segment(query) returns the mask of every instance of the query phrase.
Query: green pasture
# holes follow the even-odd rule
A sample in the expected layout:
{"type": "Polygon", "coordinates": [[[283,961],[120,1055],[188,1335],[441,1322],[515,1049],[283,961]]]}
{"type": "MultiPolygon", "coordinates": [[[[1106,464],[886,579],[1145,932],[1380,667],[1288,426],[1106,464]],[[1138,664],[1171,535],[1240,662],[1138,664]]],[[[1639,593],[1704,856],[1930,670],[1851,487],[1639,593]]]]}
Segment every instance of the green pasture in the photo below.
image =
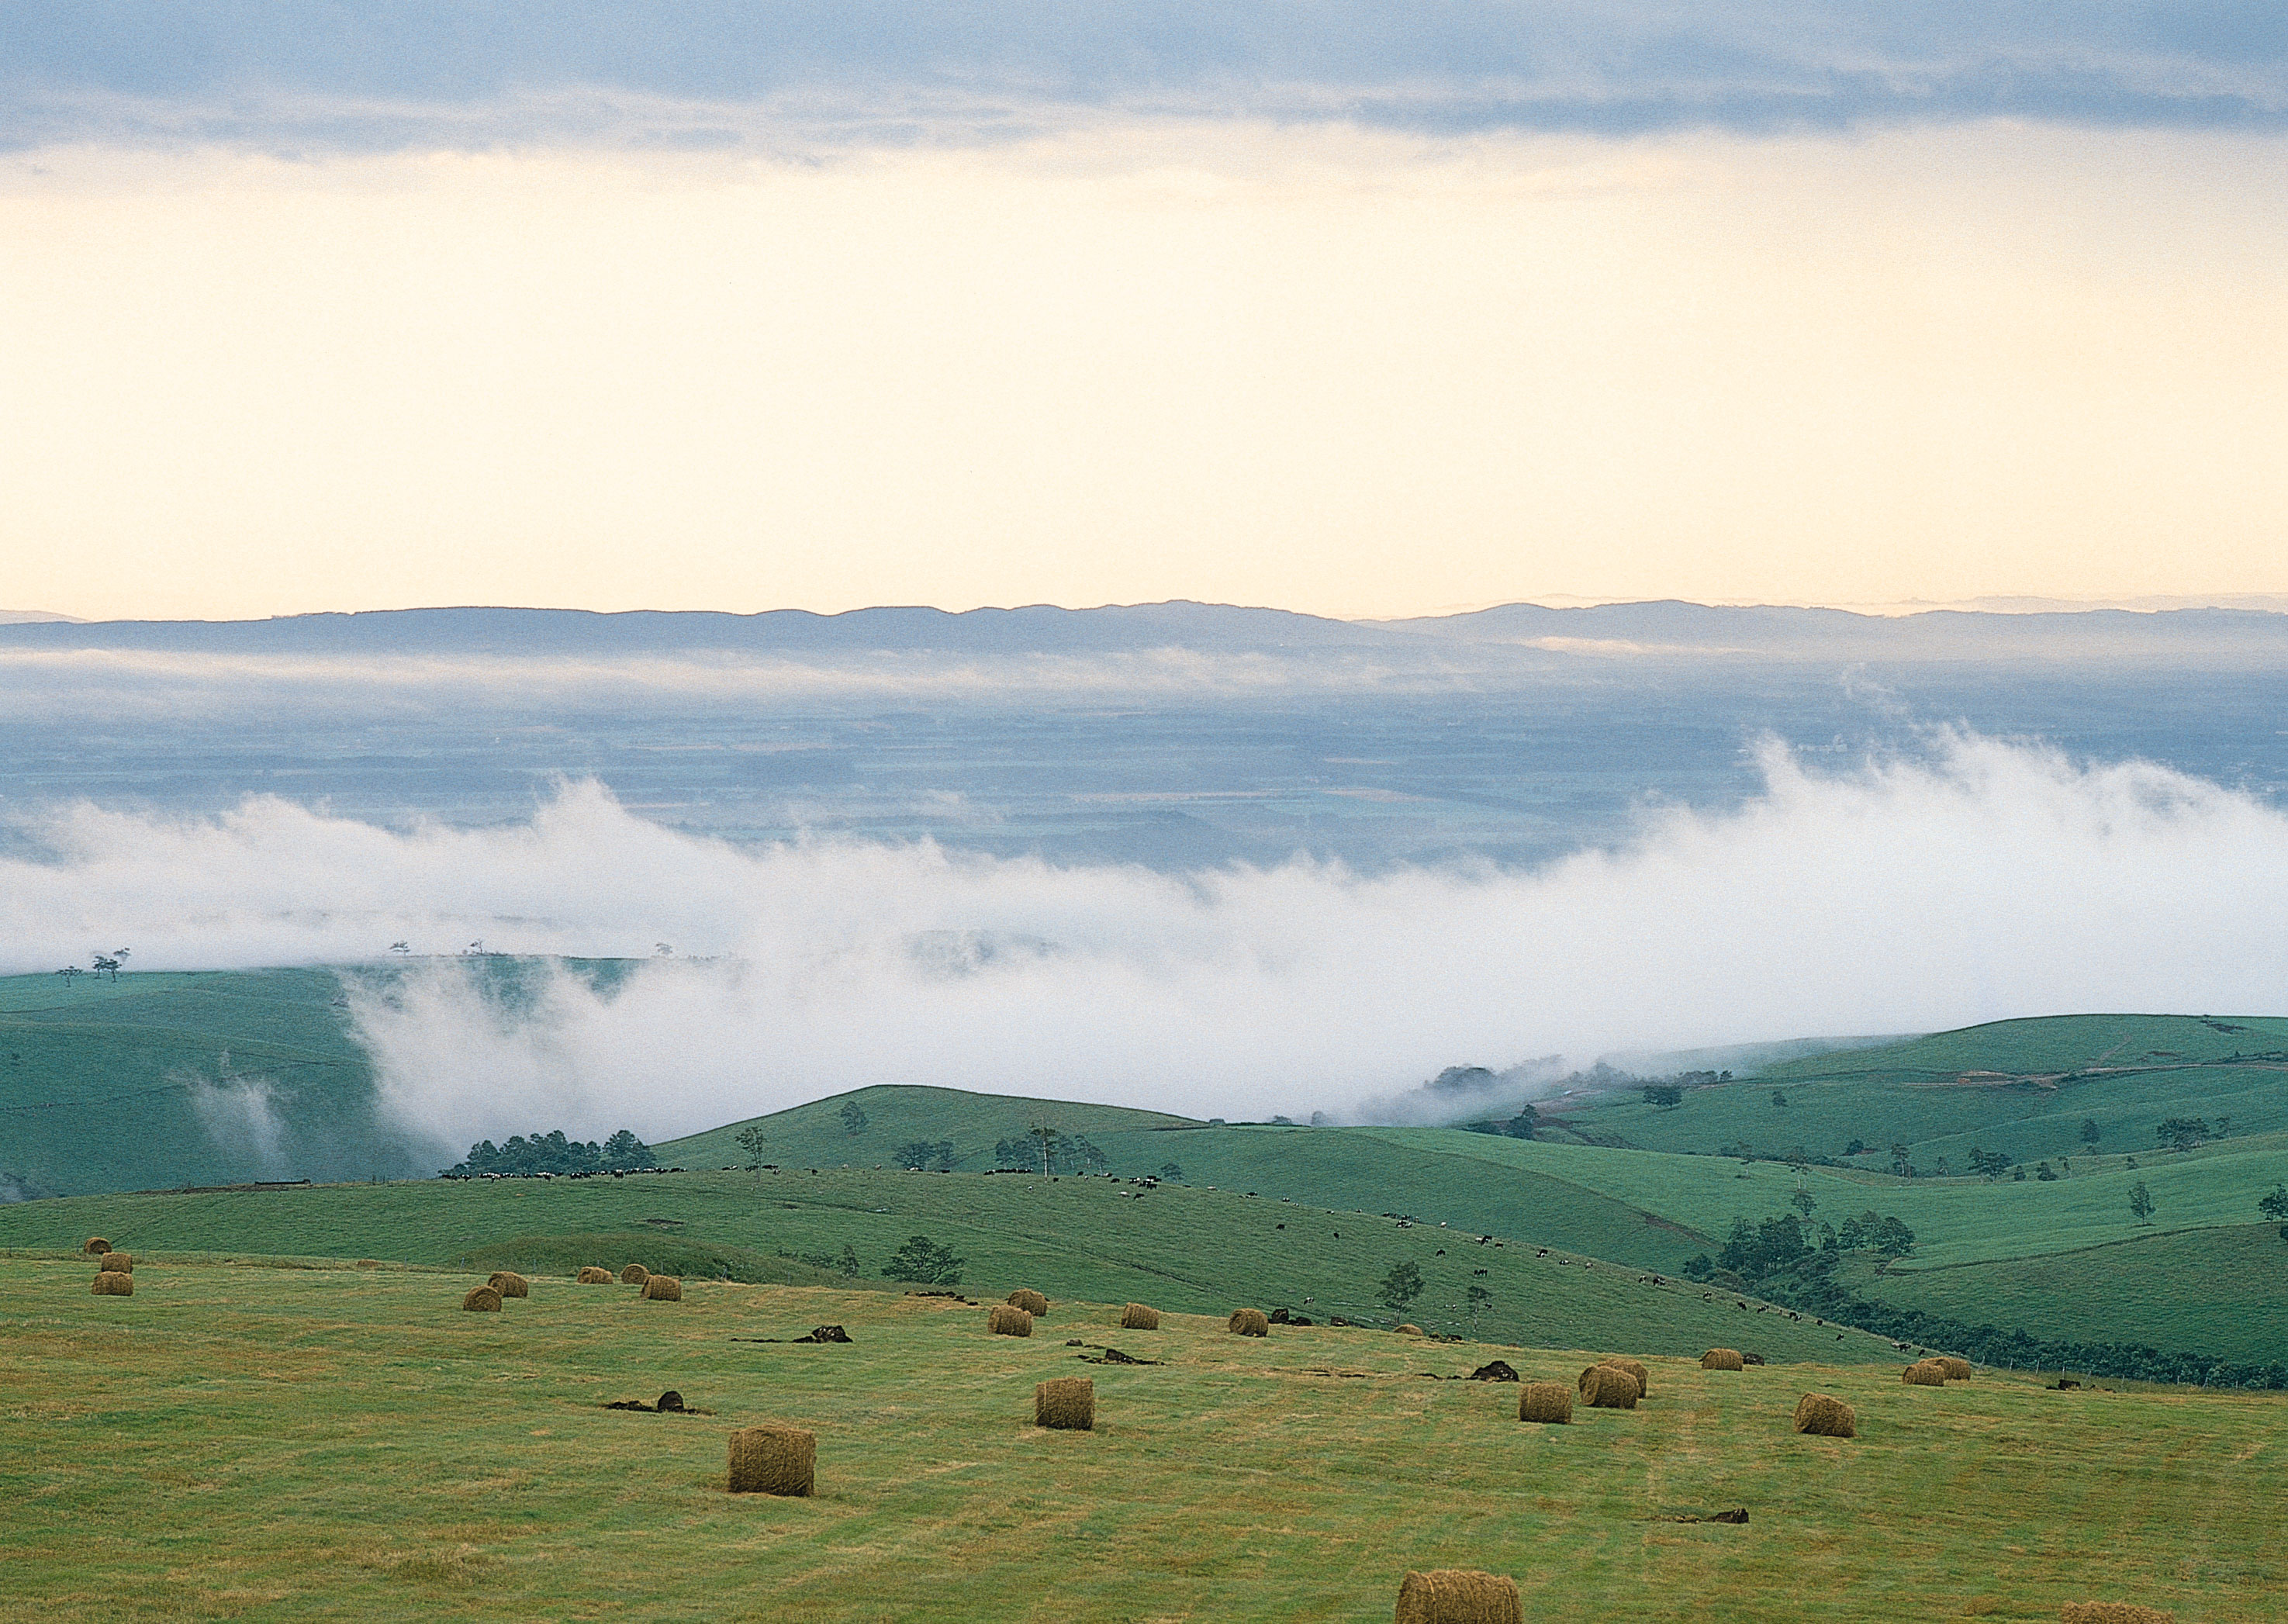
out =
{"type": "Polygon", "coordinates": [[[2173,1609],[2182,1624],[2270,1620],[2288,1579],[2270,1492],[2288,1433],[2288,1398],[2172,1390],[2058,1392],[2009,1376],[1930,1390],[1901,1385],[1895,1366],[1779,1365],[1723,1374],[1615,1339],[1563,1351],[1427,1343],[1377,1330],[1277,1329],[1262,1342],[1227,1335],[1219,1318],[1172,1315],[1156,1334],[1116,1330],[1116,1308],[1061,1300],[1029,1340],[986,1335],[980,1308],[878,1291],[690,1282],[681,1304],[544,1278],[498,1315],[459,1311],[468,1276],[390,1268],[307,1270],[172,1263],[162,1250],[127,1299],[91,1297],[85,1260],[0,1260],[0,1531],[7,1616],[47,1620],[354,1619],[997,1620],[1386,1620],[1409,1566],[1480,1566],[1517,1577],[1531,1619],[1614,1624],[1708,1618],[1785,1624],[1952,1617],[2048,1624],[2064,1601],[2122,1598],[2173,1609]],[[1569,1380],[1593,1351],[1651,1353],[1650,1395],[1635,1412],[1577,1410],[1567,1427],[1521,1425],[1514,1386],[1451,1380],[1498,1355],[1531,1378],[1569,1380]],[[727,1434],[767,1418],[817,1433],[818,1493],[799,1501],[725,1493],[727,1434]],[[1030,1426],[1033,1383],[1078,1374],[1096,1381],[1098,1430],[1052,1434],[1030,1426]],[[1798,1395],[1815,1389],[1857,1407],[1855,1440],[1799,1438],[1788,1422],[1798,1395]],[[601,1408],[671,1388],[702,1414],[660,1415],[601,1408]],[[853,1345],[768,1345],[824,1321],[846,1326],[853,1345]],[[1099,1343],[1161,1364],[1083,1365],[1099,1343]],[[1671,1520],[1744,1507],[1745,1526],[1671,1520]]]}
{"type": "Polygon", "coordinates": [[[1728,1344],[1776,1359],[1891,1359],[1890,1343],[1685,1282],[1518,1241],[1478,1245],[1474,1235],[1217,1191],[1165,1188],[1141,1195],[1108,1178],[831,1171],[658,1175],[578,1181],[430,1181],[258,1192],[95,1197],[0,1207],[0,1247],[32,1251],[75,1248],[92,1233],[139,1256],[344,1257],[441,1266],[659,1266],[700,1253],[698,1273],[723,1256],[759,1258],[768,1279],[825,1279],[786,1273],[787,1254],[831,1271],[846,1246],[857,1256],[864,1280],[881,1285],[883,1265],[912,1235],[924,1234],[964,1257],[963,1287],[1029,1283],[1054,1295],[1104,1302],[1147,1301],[1180,1311],[1220,1314],[1243,1304],[1394,1323],[1376,1288],[1394,1264],[1414,1264],[1425,1287],[1404,1317],[1432,1330],[1517,1343],[1569,1346],[1618,1336],[1634,1347],[1678,1355],[1728,1344]],[[1473,1314],[1470,1287],[1489,1294],[1473,1314]]]}
{"type": "MultiPolygon", "coordinates": [[[[785,1165],[833,1167],[895,1167],[897,1148],[910,1142],[953,1143],[955,1171],[982,1171],[997,1166],[993,1148],[999,1140],[1021,1138],[1043,1125],[1098,1143],[1116,1133],[1162,1144],[1162,1131],[1204,1127],[1188,1118],[1142,1110],[916,1085],[871,1086],[762,1117],[744,1119],[655,1146],[663,1161],[687,1167],[746,1165],[751,1159],[736,1140],[740,1131],[758,1126],[767,1137],[763,1160],[785,1165]],[[860,1113],[855,1129],[842,1113],[850,1105],[860,1113]]],[[[1126,1159],[1140,1164],[1123,1170],[1143,1171],[1149,1149],[1126,1159]]],[[[1162,1161],[1178,1154],[1166,1147],[1162,1161]]]]}

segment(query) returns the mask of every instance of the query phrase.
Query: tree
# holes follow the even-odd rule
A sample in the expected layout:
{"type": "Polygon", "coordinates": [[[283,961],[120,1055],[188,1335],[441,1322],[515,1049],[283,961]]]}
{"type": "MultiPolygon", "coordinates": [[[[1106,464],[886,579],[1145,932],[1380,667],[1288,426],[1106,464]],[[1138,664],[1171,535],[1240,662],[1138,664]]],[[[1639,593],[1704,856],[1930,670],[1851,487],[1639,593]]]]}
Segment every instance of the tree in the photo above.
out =
{"type": "Polygon", "coordinates": [[[1410,1305],[1422,1294],[1424,1284],[1418,1266],[1410,1261],[1394,1264],[1380,1282],[1378,1290],[1381,1301],[1394,1316],[1402,1316],[1410,1305]]]}
{"type": "Polygon", "coordinates": [[[1641,1090],[1644,1102],[1660,1109],[1672,1109],[1680,1105],[1684,1090],[1680,1086],[1670,1084],[1646,1084],[1641,1090]]]}
{"type": "Polygon", "coordinates": [[[866,1112],[854,1101],[844,1104],[837,1114],[843,1124],[846,1134],[855,1137],[866,1128],[869,1120],[866,1112]]]}
{"type": "Polygon", "coordinates": [[[856,1279],[861,1271],[861,1264],[853,1246],[845,1244],[838,1264],[839,1271],[845,1279],[856,1279]]]}
{"type": "Polygon", "coordinates": [[[751,1124],[742,1129],[735,1137],[736,1144],[748,1159],[747,1164],[750,1169],[759,1172],[767,1142],[767,1137],[759,1124],[751,1124]]]}
{"type": "Polygon", "coordinates": [[[2079,1127],[2079,1137],[2083,1142],[2094,1147],[2099,1142],[2101,1134],[2099,1126],[2094,1120],[2085,1119],[2079,1127]]]}
{"type": "Polygon", "coordinates": [[[1889,1148],[1895,1174],[1903,1177],[1912,1177],[1915,1172],[1911,1165],[1910,1146],[1903,1143],[1895,1143],[1889,1148]]]}
{"type": "Polygon", "coordinates": [[[1807,1190],[1799,1189],[1790,1197],[1790,1204],[1795,1207],[1807,1219],[1815,1208],[1816,1201],[1807,1190]]]}
{"type": "Polygon", "coordinates": [[[2257,1204],[2260,1211],[2273,1221],[2288,1223],[2288,1184],[2276,1183],[2272,1191],[2260,1199],[2257,1204]]]}
{"type": "Polygon", "coordinates": [[[1788,1104],[1784,1091],[1775,1089],[1770,1096],[1770,1102],[1774,1107],[1784,1108],[1788,1104]]]}
{"type": "Polygon", "coordinates": [[[601,1166],[604,1170],[629,1170],[656,1166],[656,1158],[651,1149],[631,1131],[624,1129],[616,1132],[604,1141],[601,1150],[601,1166]]]}
{"type": "Polygon", "coordinates": [[[949,1140],[933,1142],[915,1140],[898,1145],[893,1153],[894,1160],[902,1168],[913,1170],[930,1168],[942,1170],[950,1168],[955,1159],[955,1145],[949,1140]]]}
{"type": "Polygon", "coordinates": [[[1518,1113],[1500,1127],[1508,1137],[1529,1140],[1534,1139],[1539,1123],[1537,1109],[1529,1103],[1521,1106],[1518,1113]]]}
{"type": "Polygon", "coordinates": [[[2172,1117],[2158,1124],[2156,1129],[2157,1139],[2169,1148],[2180,1152],[2192,1149],[2210,1136],[2210,1126],[2205,1119],[2172,1117]]]}
{"type": "Polygon", "coordinates": [[[1854,1137],[1846,1147],[1843,1154],[1847,1157],[1854,1157],[1865,1153],[1868,1148],[1863,1138],[1854,1137]]]}
{"type": "Polygon", "coordinates": [[[2057,1182],[2059,1176],[2045,1160],[2038,1164],[2037,1179],[2040,1182],[2057,1182]]]}
{"type": "Polygon", "coordinates": [[[910,1238],[884,1265],[883,1275],[888,1279],[936,1286],[957,1286],[961,1280],[961,1271],[965,1260],[926,1236],[917,1235],[910,1238]]]}
{"type": "Polygon", "coordinates": [[[1967,1157],[1967,1163],[1973,1173],[1983,1175],[1990,1179],[1997,1177],[2012,1166],[2013,1159],[2004,1153],[1987,1153],[1977,1147],[1974,1147],[1967,1157]]]}
{"type": "Polygon", "coordinates": [[[2141,1180],[2133,1185],[2129,1200],[2130,1209],[2140,1224],[2149,1222],[2155,1208],[2144,1182],[2141,1180]]]}
{"type": "Polygon", "coordinates": [[[121,966],[117,958],[99,955],[92,959],[93,970],[99,976],[108,971],[113,981],[116,982],[121,966]]]}
{"type": "Polygon", "coordinates": [[[1490,1306],[1493,1295],[1488,1288],[1474,1282],[1467,1287],[1466,1295],[1468,1311],[1474,1325],[1482,1312],[1490,1306]]]}
{"type": "Polygon", "coordinates": [[[411,951],[409,941],[401,939],[391,944],[389,951],[401,958],[409,955],[411,951]]]}
{"type": "Polygon", "coordinates": [[[1164,1180],[1173,1182],[1183,1182],[1185,1176],[1183,1170],[1179,1164],[1171,1161],[1163,1165],[1158,1170],[1157,1176],[1164,1180]]]}

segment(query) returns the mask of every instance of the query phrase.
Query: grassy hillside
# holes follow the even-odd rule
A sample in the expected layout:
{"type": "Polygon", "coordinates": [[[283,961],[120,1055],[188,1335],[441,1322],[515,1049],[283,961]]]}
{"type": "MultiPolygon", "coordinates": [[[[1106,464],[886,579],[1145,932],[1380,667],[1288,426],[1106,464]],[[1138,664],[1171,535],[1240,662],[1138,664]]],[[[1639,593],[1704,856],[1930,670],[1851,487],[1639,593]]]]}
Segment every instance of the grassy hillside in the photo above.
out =
{"type": "Polygon", "coordinates": [[[965,1258],[964,1289],[997,1297],[1020,1285],[1100,1302],[1148,1301],[1180,1311],[1222,1314],[1244,1304],[1394,1322],[1375,1288],[1394,1264],[1415,1264],[1426,1287],[1404,1316],[1426,1327],[1520,1343],[1570,1345],[1608,1338],[1671,1354],[1733,1344],[1775,1358],[1891,1359],[1888,1342],[1799,1319],[1674,1279],[1654,1286],[1641,1272],[1516,1242],[1481,1245],[1453,1231],[1324,1211],[1230,1192],[1165,1188],[1140,1196],[1113,1179],[848,1171],[664,1175],[620,1180],[404,1183],[250,1192],[85,1198],[0,1208],[0,1248],[74,1248],[92,1232],[139,1255],[335,1256],[441,1266],[473,1259],[492,1267],[522,1255],[574,1267],[574,1235],[606,1266],[661,1263],[667,1246],[704,1246],[836,1265],[846,1246],[869,1280],[911,1235],[926,1234],[965,1258]],[[1474,1284],[1489,1294],[1474,1318],[1468,1293],[1474,1284]]]}
{"type": "Polygon", "coordinates": [[[324,970],[127,975],[115,981],[50,975],[0,978],[0,1197],[280,1178],[406,1177],[434,1172],[433,1161],[376,1118],[370,1067],[351,1036],[336,976],[324,970]]]}
{"type": "Polygon", "coordinates": [[[1022,1138],[1041,1124],[1099,1143],[1114,1133],[1145,1134],[1204,1126],[1191,1119],[1148,1111],[922,1086],[873,1086],[759,1118],[744,1119],[655,1146],[663,1162],[690,1167],[745,1165],[750,1159],[736,1143],[737,1134],[751,1127],[760,1127],[768,1140],[763,1159],[781,1165],[863,1168],[896,1166],[897,1147],[910,1141],[954,1144],[954,1170],[981,1171],[997,1166],[993,1148],[999,1140],[1022,1138]]]}
{"type": "Polygon", "coordinates": [[[1446,1380],[1499,1354],[1531,1378],[1569,1380],[1589,1355],[1426,1343],[1382,1332],[1315,1329],[1236,1339],[1216,1319],[1172,1317],[1157,1334],[1118,1331],[1116,1309],[1062,1301],[1032,1339],[986,1336],[978,1309],[877,1292],[693,1283],[680,1305],[547,1279],[498,1316],[459,1312],[463,1279],[401,1271],[144,1266],[132,1299],[90,1297],[83,1263],[0,1262],[0,1530],[13,1611],[58,1624],[150,1618],[684,1619],[727,1614],[846,1624],[895,1620],[1386,1620],[1408,1567],[1481,1566],[1518,1577],[1530,1619],[1651,1624],[1684,1617],[1829,1624],[1927,1617],[2050,1620],[2065,1601],[2126,1598],[2174,1610],[2189,1624],[2249,1624],[2275,1616],[2288,1573],[2272,1516],[2271,1462],[2288,1443],[2288,1398],[2171,1391],[2059,1393],[2006,1377],[1937,1390],[1902,1386],[1894,1365],[1704,1373],[1692,1361],[1651,1358],[1651,1393],[1637,1411],[1577,1411],[1570,1427],[1521,1426],[1514,1387],[1446,1380]],[[817,1494],[793,1501],[725,1493],[726,1434],[760,1419],[791,1420],[818,1435],[817,1494]],[[1032,1384],[1070,1374],[1095,1380],[1098,1430],[1050,1434],[1029,1426],[1032,1384]],[[1859,1411],[1855,1440],[1795,1437],[1788,1414],[1807,1390],[1835,1392],[1859,1411]],[[734,1338],[790,1335],[824,1320],[846,1326],[850,1346],[767,1346],[734,1338]],[[662,1416],[600,1407],[673,1387],[702,1414],[662,1416]],[[1163,1364],[1090,1367],[1069,1341],[1118,1346],[1163,1364]],[[1737,1506],[1746,1526],[1670,1520],[1737,1506]]]}

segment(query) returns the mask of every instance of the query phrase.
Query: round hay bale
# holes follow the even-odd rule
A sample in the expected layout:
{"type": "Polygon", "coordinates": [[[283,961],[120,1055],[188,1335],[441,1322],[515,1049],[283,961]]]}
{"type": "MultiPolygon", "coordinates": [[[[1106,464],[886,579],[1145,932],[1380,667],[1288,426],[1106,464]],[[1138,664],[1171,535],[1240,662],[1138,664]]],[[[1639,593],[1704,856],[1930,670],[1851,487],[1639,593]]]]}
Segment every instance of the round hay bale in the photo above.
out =
{"type": "Polygon", "coordinates": [[[2061,1624],[2175,1624],[2175,1613],[2136,1604],[2117,1603],[2067,1603],[2061,1609],[2061,1624]]]}
{"type": "Polygon", "coordinates": [[[1953,1356],[1936,1356],[1932,1361],[1941,1366],[1948,1381],[1969,1381],[1973,1373],[1971,1365],[1967,1360],[1953,1356]]]}
{"type": "Polygon", "coordinates": [[[504,1298],[526,1298],[529,1296],[528,1283],[525,1277],[512,1271],[498,1271],[490,1276],[488,1284],[504,1298]]]}
{"type": "Polygon", "coordinates": [[[614,1277],[608,1270],[597,1266],[591,1265],[581,1268],[576,1275],[576,1284],[606,1284],[612,1283],[614,1277]]]}
{"type": "Polygon", "coordinates": [[[1849,1405],[1827,1394],[1807,1393],[1800,1398],[1795,1409],[1793,1420],[1794,1431],[1801,1434],[1848,1438],[1855,1437],[1855,1410],[1849,1405]]]}
{"type": "Polygon", "coordinates": [[[647,1301],[681,1302],[683,1294],[679,1279],[663,1275],[648,1275],[644,1283],[640,1299],[647,1301]]]}
{"type": "Polygon", "coordinates": [[[758,1493],[785,1496],[810,1496],[814,1490],[815,1438],[811,1431],[787,1426],[767,1423],[732,1431],[728,1446],[728,1488],[732,1493],[758,1493]]]}
{"type": "Polygon", "coordinates": [[[1704,1352],[1701,1362],[1703,1370],[1739,1372],[1744,1369],[1744,1360],[1739,1351],[1712,1347],[1704,1352]]]}
{"type": "Polygon", "coordinates": [[[1045,1316],[1049,1309],[1049,1301],[1042,1293],[1028,1288],[1021,1288],[1011,1293],[1005,1300],[1009,1305],[1020,1308],[1037,1318],[1045,1316]]]}
{"type": "Polygon", "coordinates": [[[91,1295],[128,1296],[133,1295],[133,1279],[131,1275],[123,1272],[99,1271],[92,1281],[91,1295]]]}
{"type": "Polygon", "coordinates": [[[1570,1423],[1574,1393],[1561,1382],[1538,1382],[1521,1384],[1519,1421],[1561,1424],[1570,1423]]]}
{"type": "Polygon", "coordinates": [[[461,1306],[466,1311],[499,1312],[502,1306],[502,1297],[489,1287],[478,1287],[467,1293],[461,1306]]]}
{"type": "Polygon", "coordinates": [[[1943,1386],[1946,1380],[1944,1367],[1934,1360],[1920,1360],[1908,1366],[1903,1371],[1902,1380],[1903,1384],[1943,1386]]]}
{"type": "Polygon", "coordinates": [[[1474,1570],[1433,1570],[1404,1574],[1395,1612],[1396,1624],[1522,1624],[1521,1596],[1514,1580],[1474,1570]]]}
{"type": "Polygon", "coordinates": [[[1648,1395],[1648,1367],[1641,1362],[1633,1359],[1621,1356],[1609,1356],[1599,1361],[1601,1363],[1628,1371],[1638,1382],[1641,1398],[1648,1395]]]}
{"type": "Polygon", "coordinates": [[[1590,1407],[1634,1409],[1639,1400],[1640,1391],[1636,1379],[1629,1371],[1601,1364],[1589,1367],[1583,1374],[1577,1385],[1582,1397],[1590,1407]]]}
{"type": "Polygon", "coordinates": [[[84,1243],[83,1251],[89,1255],[99,1255],[111,1251],[111,1243],[103,1237],[91,1237],[84,1243]]]}
{"type": "Polygon", "coordinates": [[[1235,1311],[1227,1320],[1227,1332],[1243,1336],[1262,1337],[1267,1336],[1269,1326],[1267,1316],[1260,1310],[1250,1308],[1235,1311]]]}
{"type": "Polygon", "coordinates": [[[1036,1384],[1036,1426],[1047,1429],[1090,1430],[1093,1429],[1094,1393],[1092,1378],[1056,1378],[1036,1384]]]}
{"type": "Polygon", "coordinates": [[[97,1256],[99,1271],[132,1273],[134,1261],[131,1255],[118,1251],[113,1251],[97,1256]]]}
{"type": "Polygon", "coordinates": [[[1159,1328],[1160,1313],[1155,1309],[1140,1303],[1130,1303],[1124,1307],[1120,1322],[1121,1328],[1156,1331],[1159,1328]]]}
{"type": "Polygon", "coordinates": [[[624,1268],[619,1277],[622,1283],[641,1285],[650,1278],[648,1270],[640,1264],[632,1264],[624,1268]]]}
{"type": "Polygon", "coordinates": [[[1410,1322],[1398,1324],[1394,1328],[1394,1333],[1419,1337],[1425,1334],[1421,1327],[1410,1322]]]}
{"type": "Polygon", "coordinates": [[[668,1390],[661,1394],[654,1407],[656,1414],[684,1413],[686,1406],[682,1396],[678,1390],[668,1390]]]}
{"type": "Polygon", "coordinates": [[[1027,1311],[1006,1304],[997,1304],[989,1308],[988,1327],[989,1334],[1029,1338],[1033,1329],[1033,1318],[1027,1311]]]}

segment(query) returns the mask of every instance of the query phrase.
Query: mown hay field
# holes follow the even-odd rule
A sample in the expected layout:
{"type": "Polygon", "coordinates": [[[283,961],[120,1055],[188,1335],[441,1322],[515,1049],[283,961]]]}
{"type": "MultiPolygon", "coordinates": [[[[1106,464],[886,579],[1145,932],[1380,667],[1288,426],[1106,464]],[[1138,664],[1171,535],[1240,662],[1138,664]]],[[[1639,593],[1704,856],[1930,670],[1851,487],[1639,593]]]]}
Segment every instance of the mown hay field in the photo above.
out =
{"type": "Polygon", "coordinates": [[[2271,1482],[2288,1430],[2288,1398],[2171,1391],[2059,1393],[2008,1375],[1934,1390],[1903,1386],[1895,1367],[1773,1366],[1720,1375],[1680,1358],[1651,1359],[1651,1394],[1636,1411],[1576,1411],[1569,1427],[1521,1425],[1515,1387],[1448,1379],[1499,1352],[1529,1380],[1568,1381],[1600,1350],[1520,1351],[1323,1327],[1231,1337],[1220,1316],[1169,1314],[1137,1353],[1165,1366],[1087,1365],[1068,1339],[1125,1347],[1116,1306],[1068,1301],[1031,1340],[988,1335],[979,1307],[884,1292],[687,1281],[682,1303],[639,1303],[634,1288],[544,1278],[499,1314],[463,1314],[459,1297],[482,1277],[401,1269],[289,1269],[175,1262],[148,1248],[131,1300],[88,1295],[85,1260],[0,1260],[0,1548],[8,1550],[7,1614],[44,1620],[212,1619],[1387,1620],[1407,1569],[1478,1568],[1517,1577],[1535,1620],[2054,1620],[2064,1601],[2124,1598],[2175,1609],[2183,1624],[2274,1618],[2288,1569],[2273,1532],[2271,1482]],[[816,1494],[798,1500],[726,1492],[729,1433],[767,1421],[815,1431],[816,1494]],[[1031,1426],[1034,1384],[1069,1374],[1095,1381],[1095,1430],[1048,1432],[1031,1426]],[[1807,1390],[1833,1393],[1858,1410],[1855,1441],[1797,1436],[1790,1418],[1807,1390]],[[846,1325],[852,1345],[767,1344],[825,1321],[846,1325]],[[673,1387],[698,1414],[609,1411],[673,1387]],[[1745,1527],[1665,1520],[1736,1506],[1752,1514],[1745,1527]]]}

